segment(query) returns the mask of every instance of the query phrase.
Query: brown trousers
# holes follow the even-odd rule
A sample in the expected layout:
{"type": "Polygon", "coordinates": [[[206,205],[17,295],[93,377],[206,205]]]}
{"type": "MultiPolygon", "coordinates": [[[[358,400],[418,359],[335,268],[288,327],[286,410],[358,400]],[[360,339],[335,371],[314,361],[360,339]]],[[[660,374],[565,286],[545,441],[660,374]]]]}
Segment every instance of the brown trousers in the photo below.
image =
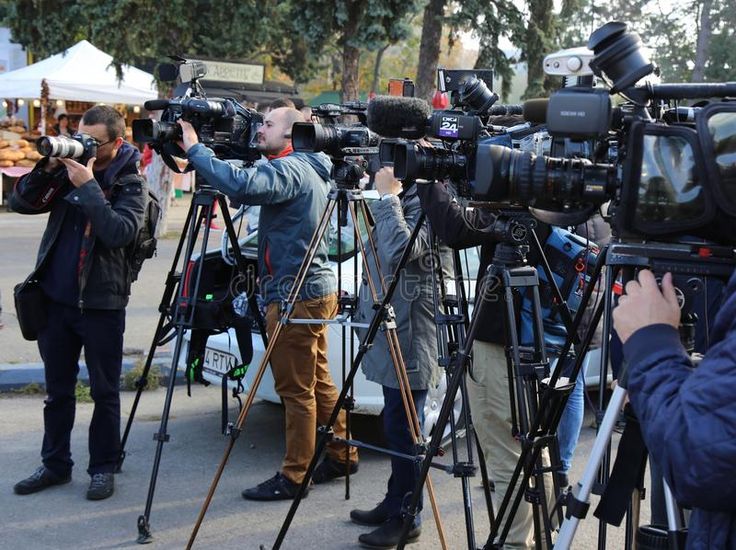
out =
{"type": "MultiPolygon", "coordinates": [[[[276,390],[285,405],[286,429],[286,451],[281,473],[295,483],[301,483],[315,450],[317,426],[326,424],[337,400],[338,393],[329,371],[327,352],[327,324],[287,324],[282,330],[270,359],[276,390]]],[[[331,294],[320,298],[295,302],[293,319],[333,319],[337,311],[337,295],[331,294]]],[[[268,334],[272,335],[280,319],[280,303],[274,302],[267,306],[266,318],[268,334]]],[[[341,462],[346,461],[346,450],[344,444],[328,443],[327,452],[330,457],[341,462]]],[[[347,439],[345,411],[341,411],[333,428],[335,435],[347,439]]],[[[358,462],[357,448],[350,447],[349,456],[351,462],[358,462]]]]}

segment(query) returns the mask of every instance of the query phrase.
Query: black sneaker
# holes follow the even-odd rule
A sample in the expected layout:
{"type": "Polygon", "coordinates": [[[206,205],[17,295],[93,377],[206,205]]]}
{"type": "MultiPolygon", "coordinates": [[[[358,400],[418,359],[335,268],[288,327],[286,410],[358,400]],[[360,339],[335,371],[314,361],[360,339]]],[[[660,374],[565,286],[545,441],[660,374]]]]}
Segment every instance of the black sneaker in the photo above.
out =
{"type": "MultiPolygon", "coordinates": [[[[327,482],[346,475],[346,464],[335,460],[328,456],[327,455],[315,469],[313,473],[312,480],[315,484],[319,484],[327,482]]],[[[350,467],[350,475],[357,473],[358,469],[358,463],[351,462],[350,467]]]]}
{"type": "Polygon", "coordinates": [[[25,495],[35,493],[55,485],[59,485],[71,482],[71,473],[64,477],[57,476],[44,466],[40,466],[32,475],[14,485],[14,492],[19,495],[25,495]]]}
{"type": "MultiPolygon", "coordinates": [[[[379,549],[388,548],[393,548],[398,544],[403,528],[403,520],[399,517],[393,517],[372,532],[359,535],[359,541],[361,546],[367,548],[375,548],[379,549]]],[[[406,543],[411,543],[416,542],[421,533],[421,525],[411,527],[406,543]]]]}
{"type": "Polygon", "coordinates": [[[86,498],[89,500],[102,500],[111,496],[114,492],[114,473],[97,473],[92,475],[89,487],[86,494],[86,498]]]}
{"type": "MultiPolygon", "coordinates": [[[[274,477],[269,479],[253,488],[247,489],[241,492],[243,498],[249,500],[265,501],[284,500],[294,499],[299,489],[300,485],[291,481],[279,472],[274,477]]],[[[308,495],[309,489],[308,487],[304,495],[304,499],[308,495]]]]}

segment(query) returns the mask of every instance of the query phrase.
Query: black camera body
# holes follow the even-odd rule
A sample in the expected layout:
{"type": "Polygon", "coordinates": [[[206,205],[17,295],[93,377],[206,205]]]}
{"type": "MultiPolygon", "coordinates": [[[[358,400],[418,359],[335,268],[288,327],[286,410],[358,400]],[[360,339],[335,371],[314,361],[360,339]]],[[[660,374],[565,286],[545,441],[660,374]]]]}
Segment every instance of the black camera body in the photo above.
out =
{"type": "Polygon", "coordinates": [[[94,137],[81,133],[77,133],[70,137],[62,136],[44,136],[38,139],[36,143],[38,152],[45,157],[66,158],[71,158],[82,164],[86,164],[88,160],[96,156],[99,143],[94,137]]]}
{"type": "Polygon", "coordinates": [[[315,122],[293,123],[291,134],[293,148],[297,152],[323,152],[332,158],[333,164],[332,177],[338,187],[356,188],[366,172],[373,175],[380,167],[378,160],[381,137],[369,129],[366,124],[368,104],[363,102],[349,102],[341,104],[324,104],[312,109],[313,117],[319,120],[319,123],[315,122]],[[338,124],[339,117],[356,116],[359,122],[354,124],[338,124]]]}
{"type": "Polygon", "coordinates": [[[213,150],[217,157],[223,159],[236,159],[251,163],[262,156],[257,149],[255,139],[258,128],[263,121],[262,115],[254,110],[245,107],[232,98],[207,98],[197,80],[206,74],[206,66],[199,61],[192,68],[188,62],[172,68],[168,65],[159,73],[168,75],[179,74],[191,75],[192,79],[188,95],[171,99],[154,100],[144,103],[146,110],[163,110],[159,121],[148,119],[133,120],[133,139],[138,142],[147,143],[162,156],[167,165],[175,171],[180,172],[172,157],[187,157],[177,143],[182,138],[181,129],[178,123],[180,119],[191,123],[194,128],[201,143],[213,150]]]}

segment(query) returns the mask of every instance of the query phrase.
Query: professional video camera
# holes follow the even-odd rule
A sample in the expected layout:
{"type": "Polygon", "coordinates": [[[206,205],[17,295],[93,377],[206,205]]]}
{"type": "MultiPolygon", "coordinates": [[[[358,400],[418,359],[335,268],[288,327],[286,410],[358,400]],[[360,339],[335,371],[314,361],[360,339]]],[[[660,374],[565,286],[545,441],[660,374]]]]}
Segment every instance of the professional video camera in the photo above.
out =
{"type": "Polygon", "coordinates": [[[295,123],[292,128],[292,143],[295,151],[302,152],[324,152],[334,158],[341,158],[346,156],[373,155],[378,153],[379,136],[369,130],[366,126],[366,116],[367,104],[362,102],[350,102],[342,104],[322,104],[312,110],[313,116],[318,119],[321,123],[299,122],[295,123]],[[338,125],[339,117],[352,115],[358,117],[359,123],[350,125],[338,125]]]}
{"type": "Polygon", "coordinates": [[[261,114],[241,105],[232,98],[207,98],[198,80],[206,75],[207,69],[204,63],[197,61],[188,61],[180,59],[180,65],[166,64],[161,66],[158,73],[163,80],[174,80],[179,77],[184,81],[189,81],[191,85],[183,97],[147,101],[144,105],[148,111],[163,110],[160,121],[145,119],[133,121],[133,139],[138,142],[149,143],[152,149],[161,155],[168,166],[176,172],[180,171],[172,157],[187,158],[177,143],[181,138],[181,128],[176,121],[180,119],[190,122],[197,133],[200,142],[214,151],[218,158],[227,159],[235,159],[251,162],[257,160],[260,156],[254,139],[258,128],[263,120],[261,114]]]}
{"type": "MultiPolygon", "coordinates": [[[[395,171],[406,177],[455,178],[468,198],[480,201],[523,204],[530,207],[539,220],[558,225],[570,225],[582,222],[602,203],[611,200],[612,226],[622,238],[670,238],[682,235],[692,235],[723,242],[736,242],[733,232],[719,230],[723,222],[733,223],[736,207],[736,102],[714,101],[699,109],[672,108],[672,103],[681,100],[736,96],[736,83],[702,84],[636,84],[654,72],[654,66],[646,57],[639,36],[629,31],[624,23],[610,22],[591,34],[588,47],[594,54],[589,67],[610,85],[608,92],[584,86],[566,88],[552,95],[547,106],[546,119],[549,132],[554,136],[597,140],[604,147],[593,159],[552,157],[514,150],[499,142],[500,137],[484,131],[478,138],[454,145],[452,150],[421,147],[413,143],[405,143],[394,149],[395,171]],[[610,94],[619,93],[627,102],[617,109],[612,108],[610,94]],[[612,141],[617,149],[616,155],[609,155],[605,148],[612,141]]],[[[401,114],[409,113],[409,109],[402,107],[401,114]]],[[[381,114],[388,120],[389,112],[381,114]]]]}
{"type": "Polygon", "coordinates": [[[322,104],[312,110],[313,116],[320,122],[297,122],[292,127],[292,145],[296,152],[324,152],[333,159],[333,179],[339,187],[357,187],[365,172],[372,174],[380,168],[378,157],[380,137],[366,127],[366,111],[369,106],[365,103],[356,101],[339,104],[322,104]],[[340,117],[353,116],[358,117],[358,124],[338,125],[340,117]]]}
{"type": "MultiPolygon", "coordinates": [[[[611,86],[610,93],[619,93],[629,102],[622,107],[620,128],[616,130],[620,157],[615,164],[596,163],[583,159],[559,159],[518,152],[479,141],[476,154],[474,192],[476,197],[491,201],[513,201],[535,207],[541,218],[554,223],[556,213],[613,200],[612,220],[615,231],[623,238],[666,238],[691,235],[728,243],[736,242],[734,234],[720,230],[726,220],[732,224],[736,213],[736,163],[732,160],[736,147],[736,102],[716,101],[690,113],[692,120],[685,122],[668,108],[661,109],[661,102],[668,103],[676,100],[736,96],[736,83],[718,84],[635,84],[655,70],[646,57],[639,36],[628,31],[625,24],[612,21],[591,34],[588,46],[595,54],[590,67],[611,86]],[[655,121],[652,115],[666,114],[671,123],[655,121]],[[660,102],[655,112],[650,106],[652,99],[660,102]],[[546,215],[537,209],[552,211],[546,215]]],[[[569,89],[550,99],[547,119],[555,118],[557,135],[604,137],[613,116],[609,98],[597,90],[569,89]]]]}

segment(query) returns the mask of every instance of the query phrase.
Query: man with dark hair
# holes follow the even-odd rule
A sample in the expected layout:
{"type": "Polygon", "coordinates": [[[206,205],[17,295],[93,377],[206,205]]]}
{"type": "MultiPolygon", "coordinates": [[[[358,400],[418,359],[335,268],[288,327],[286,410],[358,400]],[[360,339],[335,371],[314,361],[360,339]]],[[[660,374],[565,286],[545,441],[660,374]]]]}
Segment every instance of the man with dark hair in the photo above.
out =
{"type": "Polygon", "coordinates": [[[295,103],[290,99],[286,97],[276,99],[270,103],[268,108],[269,112],[279,108],[283,108],[296,109],[295,103]]]}
{"type": "MultiPolygon", "coordinates": [[[[181,120],[183,140],[180,144],[194,168],[211,185],[241,204],[261,205],[258,241],[259,278],[260,292],[267,306],[266,321],[269,334],[273,334],[281,316],[281,304],[289,295],[302,262],[327,204],[332,164],[324,153],[294,153],[291,142],[291,128],[294,122],[304,121],[301,113],[293,108],[283,107],[268,112],[258,133],[258,148],[268,158],[268,162],[252,167],[239,169],[215,157],[213,152],[198,142],[197,134],[191,124],[181,120]]],[[[243,491],[242,497],[252,500],[277,500],[293,498],[303,480],[315,449],[317,424],[327,422],[337,400],[338,392],[331,377],[327,361],[327,326],[319,321],[333,318],[337,310],[336,279],[328,263],[328,234],[319,243],[294,306],[293,318],[316,320],[309,324],[287,324],[283,329],[270,358],[276,390],[284,402],[286,417],[286,453],[280,472],[254,488],[243,491]]],[[[358,451],[333,442],[327,444],[327,457],[314,471],[314,481],[325,481],[344,474],[349,460],[351,472],[357,471],[358,451]]],[[[335,435],[348,438],[345,415],[342,411],[334,426],[335,435]]]]}
{"type": "Polygon", "coordinates": [[[121,372],[125,313],[131,287],[130,262],[131,248],[143,223],[147,193],[143,179],[138,173],[139,151],[123,140],[125,125],[121,115],[109,106],[96,106],[84,113],[78,131],[97,141],[96,156],[82,164],[71,159],[43,158],[31,173],[18,181],[10,200],[11,208],[22,214],[50,213],[38,254],[34,275],[38,279],[47,298],[47,323],[38,336],[38,346],[44,363],[47,397],[44,410],[43,464],[29,477],[15,484],[16,494],[28,494],[71,481],[72,462],[70,447],[70,437],[75,415],[75,391],[80,353],[83,347],[95,407],[89,429],[89,473],[92,479],[86,497],[95,501],[112,496],[114,489],[113,472],[120,453],[120,415],[119,382],[121,372]]]}

